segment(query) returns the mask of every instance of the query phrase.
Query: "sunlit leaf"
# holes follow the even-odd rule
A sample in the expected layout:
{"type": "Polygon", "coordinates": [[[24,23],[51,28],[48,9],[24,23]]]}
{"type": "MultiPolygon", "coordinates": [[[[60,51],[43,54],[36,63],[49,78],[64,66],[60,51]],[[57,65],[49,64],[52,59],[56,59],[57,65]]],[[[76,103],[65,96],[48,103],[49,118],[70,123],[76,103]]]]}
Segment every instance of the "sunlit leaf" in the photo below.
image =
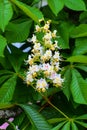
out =
{"type": "Polygon", "coordinates": [[[85,104],[87,104],[87,85],[86,81],[85,81],[77,70],[73,69],[72,70],[72,77],[71,86],[71,90],[73,98],[76,103],[85,104]]]}
{"type": "Polygon", "coordinates": [[[85,12],[86,8],[85,3],[84,4],[83,0],[63,0],[65,1],[65,5],[69,8],[73,10],[79,11],[83,11],[84,10],[85,12]]]}
{"type": "Polygon", "coordinates": [[[71,123],[72,130],[78,130],[78,128],[74,122],[71,123]]]}
{"type": "Polygon", "coordinates": [[[67,122],[62,128],[62,130],[70,130],[70,122],[67,122]]]}
{"type": "Polygon", "coordinates": [[[59,11],[61,11],[64,5],[64,4],[63,0],[48,0],[48,4],[54,14],[57,15],[59,11]]]}
{"type": "Polygon", "coordinates": [[[13,1],[15,0],[10,0],[10,1],[20,8],[25,14],[34,20],[34,21],[38,23],[40,19],[43,19],[42,11],[41,13],[37,8],[33,7],[30,6],[24,3],[17,0],[13,1]]]}
{"type": "Polygon", "coordinates": [[[10,2],[8,1],[10,0],[0,0],[0,27],[2,30],[3,31],[4,31],[6,26],[12,17],[13,13],[12,7],[10,2]]]}
{"type": "Polygon", "coordinates": [[[87,35],[87,24],[80,24],[80,25],[74,28],[71,32],[71,37],[73,38],[86,37],[87,35]]]}
{"type": "Polygon", "coordinates": [[[87,56],[83,55],[75,55],[77,56],[72,56],[68,58],[67,59],[68,62],[73,62],[71,63],[75,62],[82,63],[87,63],[87,56]]]}
{"type": "Polygon", "coordinates": [[[2,36],[0,34],[0,56],[2,56],[3,58],[4,54],[4,50],[7,44],[6,39],[2,36]]]}

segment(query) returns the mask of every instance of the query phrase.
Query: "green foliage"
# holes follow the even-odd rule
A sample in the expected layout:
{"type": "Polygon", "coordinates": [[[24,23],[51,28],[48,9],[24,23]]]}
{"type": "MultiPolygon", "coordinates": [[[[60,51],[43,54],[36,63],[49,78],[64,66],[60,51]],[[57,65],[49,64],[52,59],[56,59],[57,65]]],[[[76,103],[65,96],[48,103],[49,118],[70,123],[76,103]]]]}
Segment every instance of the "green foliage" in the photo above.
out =
{"type": "Polygon", "coordinates": [[[0,36],[0,55],[1,57],[5,55],[3,55],[4,51],[4,50],[7,44],[6,40],[1,34],[0,36]]]}
{"type": "Polygon", "coordinates": [[[15,88],[16,82],[16,76],[14,76],[9,79],[1,86],[0,91],[0,103],[6,103],[11,101],[15,88]]]}
{"type": "Polygon", "coordinates": [[[72,70],[72,76],[71,89],[70,87],[73,97],[74,101],[78,103],[87,104],[87,97],[86,99],[87,96],[86,95],[87,83],[81,76],[78,71],[77,71],[73,69],[72,70]]]}
{"type": "Polygon", "coordinates": [[[15,4],[17,6],[27,15],[31,18],[36,22],[38,23],[39,21],[39,19],[43,19],[43,15],[42,14],[38,9],[25,4],[22,2],[15,0],[11,0],[11,2],[15,4]]]}
{"type": "Polygon", "coordinates": [[[20,106],[25,112],[27,116],[32,124],[34,128],[34,129],[39,130],[50,130],[51,128],[49,124],[48,126],[48,124],[42,116],[35,110],[30,106],[24,105],[21,104],[20,106]]]}
{"type": "Polygon", "coordinates": [[[9,43],[16,42],[21,42],[26,40],[30,32],[29,33],[32,21],[30,20],[27,21],[19,23],[12,23],[10,22],[6,28],[6,30],[5,35],[9,43]]]}
{"type": "Polygon", "coordinates": [[[63,0],[50,0],[52,1],[48,0],[48,4],[54,14],[57,16],[57,15],[60,11],[61,10],[63,9],[64,5],[64,4],[63,0]]]}
{"type": "Polygon", "coordinates": [[[69,8],[73,10],[79,11],[83,11],[84,10],[85,12],[86,8],[85,4],[83,0],[75,0],[77,1],[69,0],[63,0],[65,1],[65,5],[69,8]]]}
{"type": "Polygon", "coordinates": [[[71,35],[72,38],[84,37],[87,36],[87,24],[80,24],[80,25],[72,30],[71,35]]]}
{"type": "Polygon", "coordinates": [[[8,0],[0,0],[0,27],[2,30],[3,31],[4,31],[6,26],[11,19],[13,14],[13,12],[11,4],[8,0]]]}
{"type": "MultiPolygon", "coordinates": [[[[13,123],[9,122],[9,126],[7,130],[16,129],[17,125],[20,130],[85,130],[87,127],[87,67],[87,10],[87,0],[47,0],[46,6],[42,6],[42,0],[0,0],[0,109],[3,110],[12,109],[12,110],[20,108],[23,111],[15,117],[13,123]],[[25,82],[25,77],[28,66],[24,63],[31,51],[32,45],[31,39],[27,40],[36,32],[33,32],[35,26],[42,18],[45,21],[50,19],[51,23],[50,30],[57,30],[57,35],[60,36],[56,39],[60,48],[59,50],[61,55],[61,59],[60,68],[62,68],[61,74],[64,79],[63,83],[62,88],[56,88],[49,86],[49,89],[44,93],[40,93],[34,90],[32,86],[27,86],[25,82]],[[20,42],[21,47],[19,48],[14,46],[16,42],[20,42]],[[30,46],[30,50],[26,48],[30,46]],[[23,41],[24,45],[21,44],[23,41]]],[[[4,119],[0,119],[0,126],[4,121],[5,123],[4,119]]],[[[37,34],[39,40],[43,36],[37,34]]],[[[43,22],[40,23],[43,25],[43,22]]]]}

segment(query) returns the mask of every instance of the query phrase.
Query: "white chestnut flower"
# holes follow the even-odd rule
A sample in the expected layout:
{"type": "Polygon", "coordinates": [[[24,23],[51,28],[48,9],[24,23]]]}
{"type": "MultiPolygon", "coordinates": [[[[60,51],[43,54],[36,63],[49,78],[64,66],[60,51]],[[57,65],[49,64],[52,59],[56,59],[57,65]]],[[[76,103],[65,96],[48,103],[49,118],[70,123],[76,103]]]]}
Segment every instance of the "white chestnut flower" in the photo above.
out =
{"type": "Polygon", "coordinates": [[[60,55],[58,51],[55,51],[55,53],[53,57],[53,58],[55,61],[59,61],[60,59],[60,55]]]}
{"type": "Polygon", "coordinates": [[[42,66],[42,70],[48,70],[50,68],[50,64],[48,63],[43,63],[42,66]]]}
{"type": "Polygon", "coordinates": [[[50,24],[48,23],[46,23],[43,28],[45,31],[49,31],[48,30],[50,26],[50,24]]]}
{"type": "Polygon", "coordinates": [[[52,51],[50,50],[46,50],[45,54],[43,55],[47,57],[47,59],[52,57],[52,51]]]}
{"type": "Polygon", "coordinates": [[[36,32],[40,32],[41,31],[41,27],[38,25],[35,26],[36,32]]]}
{"type": "Polygon", "coordinates": [[[41,78],[42,79],[38,79],[36,85],[36,89],[39,91],[45,92],[46,90],[47,88],[48,90],[48,86],[49,86],[46,81],[45,79],[41,78]]]}
{"type": "Polygon", "coordinates": [[[41,26],[37,25],[35,27],[35,33],[38,35],[33,34],[31,40],[33,43],[33,47],[31,51],[32,52],[31,55],[28,56],[28,61],[27,59],[26,63],[29,64],[28,72],[26,74],[26,81],[28,85],[32,85],[33,84],[36,90],[40,92],[45,92],[48,88],[51,82],[52,84],[53,82],[53,86],[58,87],[62,86],[63,81],[65,81],[61,78],[61,74],[58,73],[61,68],[59,66],[60,60],[61,60],[59,51],[57,50],[59,49],[58,42],[56,39],[56,37],[59,38],[56,35],[57,31],[55,29],[52,33],[50,30],[50,20],[46,22],[45,25],[40,27],[41,26]],[[41,38],[40,36],[40,41],[39,38],[37,39],[39,32],[43,34],[41,38]]]}
{"type": "Polygon", "coordinates": [[[31,39],[32,42],[35,43],[36,43],[37,39],[35,35],[33,34],[32,38],[31,39]]]}
{"type": "Polygon", "coordinates": [[[49,40],[49,42],[52,38],[52,36],[51,32],[47,33],[46,33],[43,38],[43,40],[49,40]]]}
{"type": "Polygon", "coordinates": [[[33,47],[35,51],[36,50],[40,50],[41,48],[41,44],[39,43],[35,43],[33,47]]]}
{"type": "Polygon", "coordinates": [[[62,79],[60,74],[56,74],[54,79],[53,77],[53,83],[56,87],[60,87],[62,84],[64,80],[62,79]]]}
{"type": "Polygon", "coordinates": [[[57,30],[54,30],[52,34],[52,37],[55,38],[56,36],[57,30]]]}
{"type": "Polygon", "coordinates": [[[29,67],[29,71],[32,75],[34,72],[38,72],[40,70],[38,65],[33,65],[29,67]]]}
{"type": "Polygon", "coordinates": [[[26,79],[27,84],[31,84],[29,83],[33,82],[34,79],[33,78],[32,74],[29,72],[27,72],[26,79]]]}

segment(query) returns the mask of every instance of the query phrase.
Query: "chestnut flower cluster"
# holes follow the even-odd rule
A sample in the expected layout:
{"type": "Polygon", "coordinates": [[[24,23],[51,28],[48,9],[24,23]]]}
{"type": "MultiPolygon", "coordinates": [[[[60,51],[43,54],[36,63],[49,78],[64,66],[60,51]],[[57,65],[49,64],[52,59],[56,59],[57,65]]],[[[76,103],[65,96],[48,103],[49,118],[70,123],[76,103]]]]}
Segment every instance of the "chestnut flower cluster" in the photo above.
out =
{"type": "Polygon", "coordinates": [[[52,31],[54,32],[50,31],[50,20],[46,22],[45,25],[40,27],[39,25],[36,25],[35,30],[35,32],[32,37],[31,40],[33,44],[33,49],[32,47],[31,53],[28,57],[27,61],[26,61],[29,66],[26,76],[26,82],[28,85],[32,85],[35,86],[35,89],[40,92],[45,92],[47,88],[48,89],[50,84],[51,84],[56,87],[61,87],[63,80],[61,77],[61,74],[59,74],[60,66],[59,68],[59,63],[61,59],[60,56],[58,42],[56,39],[57,38],[56,34],[57,32],[56,30],[52,31]]]}

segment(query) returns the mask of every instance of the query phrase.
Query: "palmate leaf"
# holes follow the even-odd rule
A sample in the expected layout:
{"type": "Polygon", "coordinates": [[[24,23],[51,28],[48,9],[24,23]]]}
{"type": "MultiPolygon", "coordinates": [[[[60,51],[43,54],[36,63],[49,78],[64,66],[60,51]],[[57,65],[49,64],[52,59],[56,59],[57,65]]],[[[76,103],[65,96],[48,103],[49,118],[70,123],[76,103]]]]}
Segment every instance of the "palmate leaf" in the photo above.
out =
{"type": "Polygon", "coordinates": [[[63,126],[62,130],[70,130],[70,122],[68,122],[63,126]]]}
{"type": "Polygon", "coordinates": [[[75,67],[84,71],[87,72],[87,66],[82,64],[79,64],[75,66],[75,67]]]}
{"type": "Polygon", "coordinates": [[[17,0],[10,0],[10,1],[20,8],[24,13],[36,22],[39,23],[39,19],[43,19],[43,15],[37,8],[29,6],[29,5],[24,4],[24,3],[17,0]]]}
{"type": "Polygon", "coordinates": [[[66,118],[51,118],[53,119],[49,119],[48,121],[51,125],[52,124],[59,122],[66,120],[66,118]]]}
{"type": "Polygon", "coordinates": [[[71,93],[70,90],[71,78],[71,69],[67,69],[64,75],[64,80],[65,78],[63,86],[63,92],[69,101],[71,93]]]}
{"type": "Polygon", "coordinates": [[[14,72],[7,70],[0,70],[0,77],[4,75],[10,75],[14,74],[14,72]]]}
{"type": "Polygon", "coordinates": [[[87,84],[85,80],[84,80],[80,74],[76,69],[72,69],[72,76],[71,87],[70,87],[73,98],[76,103],[85,104],[87,104],[87,84]]]}
{"type": "Polygon", "coordinates": [[[48,4],[54,14],[57,16],[57,14],[61,11],[64,6],[64,4],[63,0],[48,0],[48,4]]]}
{"type": "Polygon", "coordinates": [[[74,122],[71,123],[72,130],[78,130],[78,128],[74,122]]]}
{"type": "Polygon", "coordinates": [[[24,122],[25,118],[25,114],[23,113],[22,112],[19,116],[15,117],[13,123],[18,126],[19,126],[24,122]]]}
{"type": "Polygon", "coordinates": [[[81,55],[87,53],[87,37],[83,38],[85,37],[81,38],[77,38],[75,42],[75,48],[73,52],[73,55],[81,55]]]}
{"type": "Polygon", "coordinates": [[[80,24],[80,25],[76,27],[71,31],[71,35],[69,35],[73,38],[86,37],[87,35],[87,24],[80,24]]]}
{"type": "Polygon", "coordinates": [[[1,34],[0,37],[0,56],[2,56],[3,58],[4,54],[3,55],[4,51],[4,50],[7,44],[6,40],[1,34]]]}
{"type": "Polygon", "coordinates": [[[25,112],[32,125],[33,125],[35,130],[49,130],[52,128],[50,126],[42,116],[32,107],[27,105],[19,104],[19,105],[25,112]]]}
{"type": "Polygon", "coordinates": [[[13,76],[9,79],[1,86],[0,91],[0,103],[6,103],[10,101],[11,101],[15,88],[16,84],[16,76],[13,76]]]}
{"type": "Polygon", "coordinates": [[[83,120],[87,120],[87,114],[85,114],[80,116],[79,116],[74,119],[83,120]]]}
{"type": "Polygon", "coordinates": [[[75,121],[75,122],[84,127],[87,128],[87,123],[82,122],[78,121],[75,121]]]}
{"type": "Polygon", "coordinates": [[[63,22],[59,24],[58,28],[58,32],[60,37],[58,39],[60,47],[64,49],[69,48],[69,30],[71,28],[71,26],[74,27],[72,26],[74,25],[69,25],[71,24],[67,22],[63,22]],[[67,28],[68,28],[69,28],[68,30],[67,28]]]}
{"type": "Polygon", "coordinates": [[[72,56],[66,59],[68,60],[65,61],[70,62],[74,63],[73,62],[83,63],[87,63],[87,56],[83,55],[74,55],[76,56],[72,56]]]}
{"type": "Polygon", "coordinates": [[[27,21],[18,23],[11,23],[11,22],[7,25],[5,33],[5,35],[9,43],[20,42],[22,42],[26,40],[29,35],[30,31],[30,29],[32,22],[31,20],[27,21]]]}
{"type": "Polygon", "coordinates": [[[12,76],[13,75],[3,75],[5,76],[1,76],[0,79],[0,85],[12,76]]]}
{"type": "MultiPolygon", "coordinates": [[[[21,128],[21,130],[24,130],[20,126],[23,125],[24,122],[26,122],[27,123],[27,121],[24,118],[25,118],[25,114],[23,113],[20,114],[20,115],[17,116],[14,118],[13,123],[14,126],[18,126],[18,128],[21,128]]],[[[12,129],[12,125],[9,125],[8,127],[7,130],[11,130],[12,129]]],[[[17,129],[16,130],[17,130],[17,129]]],[[[25,129],[24,129],[25,130],[25,129]]]]}
{"type": "Polygon", "coordinates": [[[65,6],[66,6],[71,9],[73,10],[80,11],[84,10],[85,12],[86,8],[85,3],[84,4],[83,0],[64,0],[65,2],[65,6]]]}
{"type": "Polygon", "coordinates": [[[4,31],[6,26],[12,17],[13,13],[12,7],[10,2],[8,1],[10,0],[0,0],[0,27],[2,30],[3,31],[4,31]]]}
{"type": "Polygon", "coordinates": [[[10,63],[11,66],[12,64],[12,66],[16,73],[17,72],[19,71],[21,66],[22,66],[22,63],[24,63],[24,59],[26,59],[26,53],[23,52],[18,48],[14,46],[13,47],[10,43],[9,49],[10,48],[11,53],[12,52],[11,54],[8,50],[6,54],[8,55],[6,55],[10,63]]]}
{"type": "Polygon", "coordinates": [[[52,129],[53,130],[59,130],[66,122],[67,121],[63,122],[60,122],[57,126],[52,129]]]}
{"type": "MultiPolygon", "coordinates": [[[[13,122],[7,121],[10,126],[9,125],[10,129],[14,130],[18,130],[17,129],[13,122]]],[[[5,129],[10,130],[8,128],[5,129]]]]}

